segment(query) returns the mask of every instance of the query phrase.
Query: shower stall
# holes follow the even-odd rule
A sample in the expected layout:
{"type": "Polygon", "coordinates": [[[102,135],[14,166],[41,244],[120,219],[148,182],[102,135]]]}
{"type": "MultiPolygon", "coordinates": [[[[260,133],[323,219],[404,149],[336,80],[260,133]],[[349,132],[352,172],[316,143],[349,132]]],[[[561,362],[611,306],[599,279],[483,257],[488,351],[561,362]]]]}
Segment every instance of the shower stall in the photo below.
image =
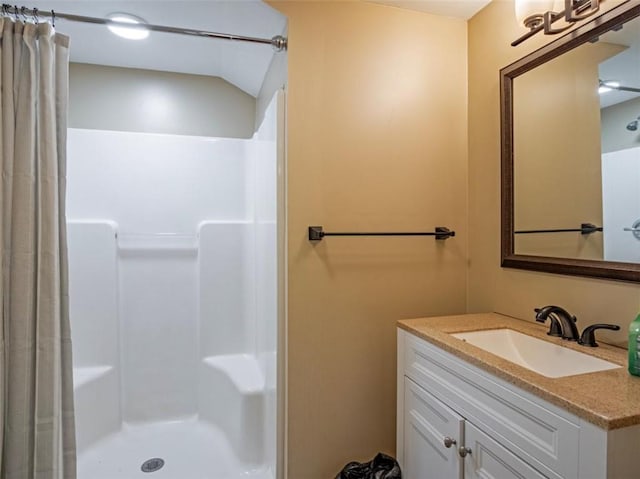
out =
{"type": "Polygon", "coordinates": [[[278,411],[277,373],[281,244],[282,224],[278,220],[281,189],[278,185],[282,167],[283,93],[278,91],[267,110],[263,122],[251,140],[75,129],[68,131],[68,183],[67,206],[70,287],[70,314],[74,352],[74,377],[79,479],[122,479],[149,477],[180,479],[274,479],[277,459],[278,411]]]}

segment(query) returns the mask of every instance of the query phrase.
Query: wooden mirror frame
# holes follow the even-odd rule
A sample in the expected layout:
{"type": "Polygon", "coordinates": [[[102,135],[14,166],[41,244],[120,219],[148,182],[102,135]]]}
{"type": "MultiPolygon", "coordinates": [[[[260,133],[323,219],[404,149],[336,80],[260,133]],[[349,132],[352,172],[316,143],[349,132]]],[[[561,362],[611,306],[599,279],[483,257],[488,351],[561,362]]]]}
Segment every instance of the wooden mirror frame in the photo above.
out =
{"type": "Polygon", "coordinates": [[[619,262],[515,254],[514,217],[514,196],[513,103],[513,79],[610,30],[614,27],[640,16],[640,0],[629,0],[574,30],[568,34],[500,70],[501,134],[501,266],[504,267],[560,274],[592,277],[635,282],[640,282],[640,264],[619,262]]]}

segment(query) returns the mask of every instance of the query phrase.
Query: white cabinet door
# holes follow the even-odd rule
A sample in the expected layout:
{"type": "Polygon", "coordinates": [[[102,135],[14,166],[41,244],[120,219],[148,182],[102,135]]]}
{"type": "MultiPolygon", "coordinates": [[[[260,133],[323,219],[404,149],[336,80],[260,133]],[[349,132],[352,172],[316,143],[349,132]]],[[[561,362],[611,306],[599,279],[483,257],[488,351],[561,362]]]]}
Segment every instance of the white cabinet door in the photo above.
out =
{"type": "Polygon", "coordinates": [[[464,479],[538,479],[547,477],[526,463],[468,422],[465,422],[465,446],[472,451],[464,457],[464,479]]]}
{"type": "Polygon", "coordinates": [[[463,418],[447,407],[422,388],[409,379],[405,377],[404,438],[403,479],[462,479],[462,460],[458,454],[458,448],[463,442],[463,434],[464,422],[463,418]],[[446,437],[455,442],[446,447],[445,443],[446,437]]]}

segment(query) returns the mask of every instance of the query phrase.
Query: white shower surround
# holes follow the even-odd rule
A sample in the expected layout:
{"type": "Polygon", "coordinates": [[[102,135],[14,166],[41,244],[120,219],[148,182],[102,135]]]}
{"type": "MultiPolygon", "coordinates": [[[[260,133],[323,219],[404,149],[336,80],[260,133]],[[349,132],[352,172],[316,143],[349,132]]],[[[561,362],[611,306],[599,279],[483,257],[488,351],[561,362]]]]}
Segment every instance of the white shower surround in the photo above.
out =
{"type": "Polygon", "coordinates": [[[153,476],[179,479],[253,477],[272,478],[276,460],[277,229],[276,224],[277,147],[276,142],[277,99],[273,100],[262,125],[252,140],[241,140],[69,129],[68,154],[68,217],[72,338],[74,345],[74,371],[80,479],[141,477],[140,464],[151,457],[163,457],[167,463],[153,476]]]}
{"type": "Polygon", "coordinates": [[[636,222],[640,221],[640,146],[606,153],[602,155],[602,179],[604,254],[604,259],[608,261],[617,261],[635,263],[640,262],[640,239],[630,231],[625,231],[625,228],[630,229],[636,222]]]}

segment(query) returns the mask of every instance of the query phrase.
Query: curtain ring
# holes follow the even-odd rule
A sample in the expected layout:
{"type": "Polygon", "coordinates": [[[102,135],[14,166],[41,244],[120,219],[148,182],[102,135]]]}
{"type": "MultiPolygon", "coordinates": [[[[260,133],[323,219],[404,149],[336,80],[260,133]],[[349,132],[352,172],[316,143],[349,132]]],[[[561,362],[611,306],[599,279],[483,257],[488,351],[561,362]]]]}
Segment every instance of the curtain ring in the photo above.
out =
{"type": "Polygon", "coordinates": [[[38,9],[34,7],[32,11],[33,21],[35,25],[38,25],[39,23],[38,13],[38,9]]]}
{"type": "Polygon", "coordinates": [[[28,19],[25,12],[26,12],[26,7],[24,6],[23,5],[20,9],[20,14],[22,15],[22,19],[25,24],[28,20],[28,19]]]}
{"type": "Polygon", "coordinates": [[[55,28],[55,13],[53,9],[51,11],[51,23],[53,28],[55,28]]]}
{"type": "Polygon", "coordinates": [[[19,19],[19,9],[17,5],[14,5],[13,10],[14,20],[16,23],[19,19]]]}

